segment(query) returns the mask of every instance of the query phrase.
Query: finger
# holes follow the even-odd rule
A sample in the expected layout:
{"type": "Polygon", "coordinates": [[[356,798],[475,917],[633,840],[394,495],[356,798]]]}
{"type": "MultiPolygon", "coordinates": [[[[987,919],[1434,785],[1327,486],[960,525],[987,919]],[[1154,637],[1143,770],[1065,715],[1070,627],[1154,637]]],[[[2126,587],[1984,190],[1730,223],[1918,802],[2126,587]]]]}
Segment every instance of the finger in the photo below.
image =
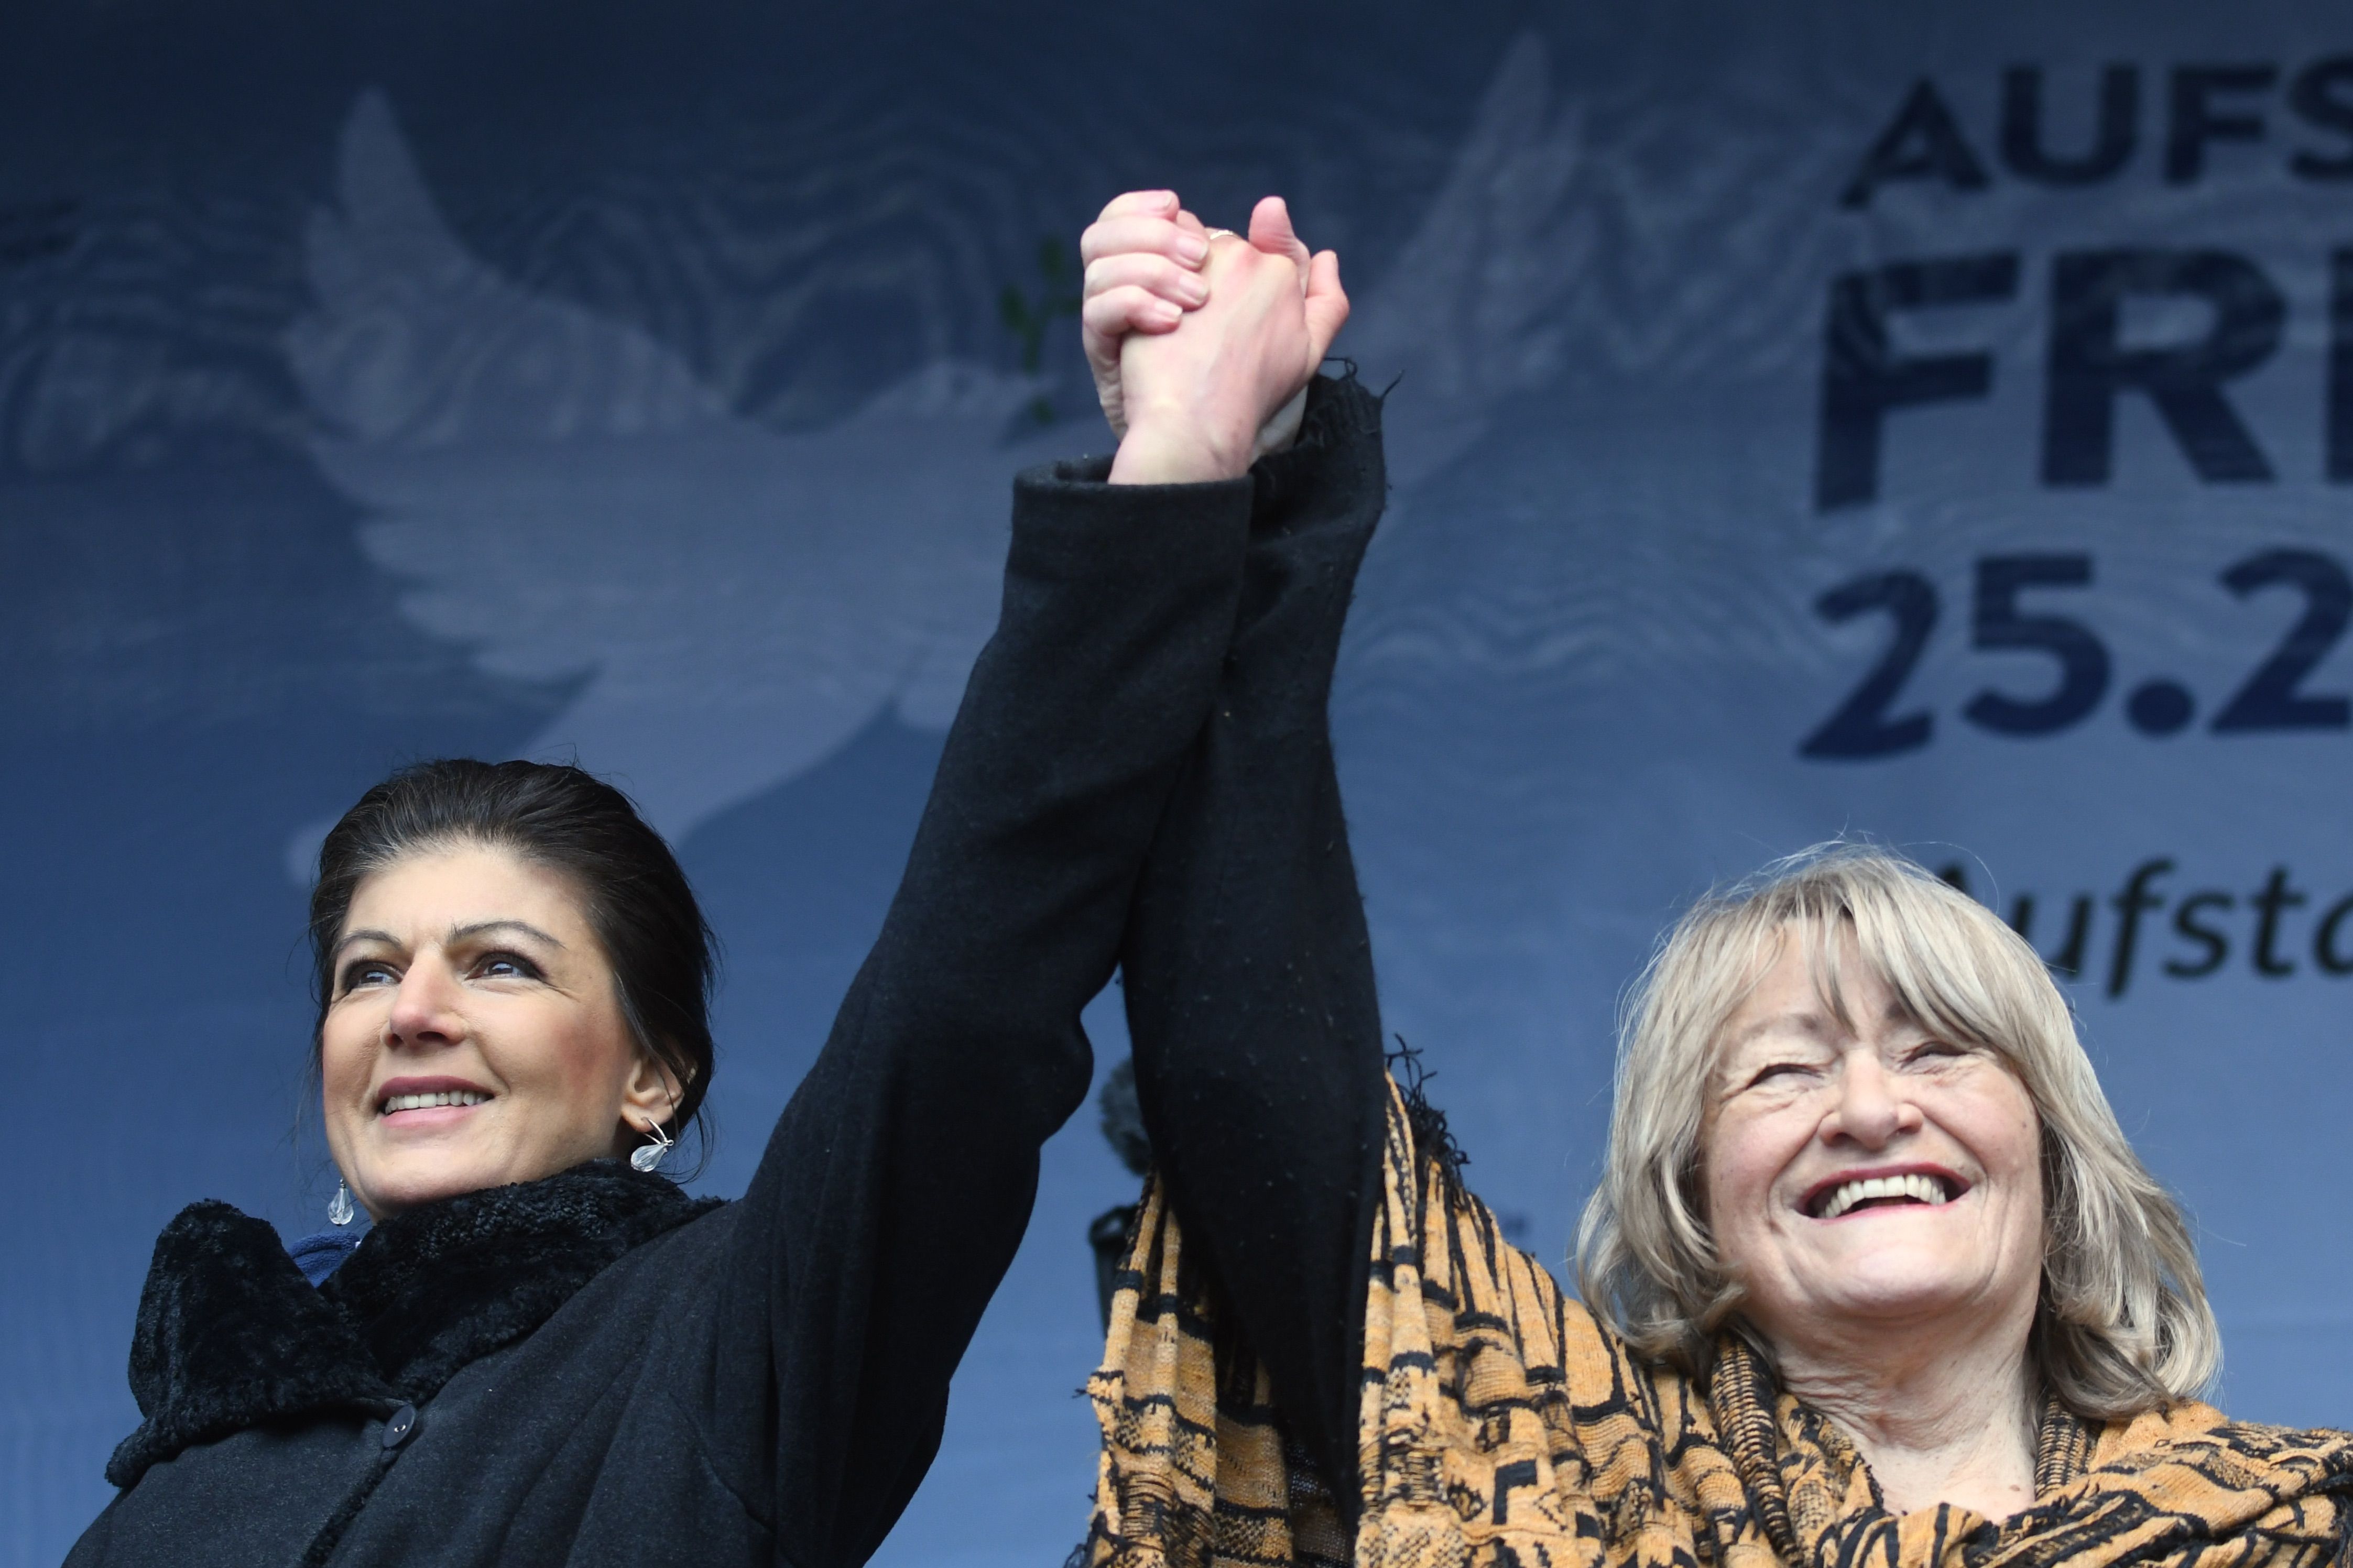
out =
{"type": "Polygon", "coordinates": [[[1138,287],[1186,310],[1206,303],[1210,292],[1201,275],[1162,256],[1145,252],[1124,252],[1098,258],[1087,267],[1084,277],[1083,295],[1090,298],[1119,288],[1138,287]]]}
{"type": "Polygon", "coordinates": [[[1213,228],[1206,232],[1210,249],[1208,265],[1203,269],[1204,277],[1213,277],[1220,272],[1250,273],[1261,264],[1279,259],[1258,249],[1246,237],[1229,230],[1213,228]]]}
{"type": "Polygon", "coordinates": [[[1145,252],[1161,255],[1187,267],[1198,267],[1208,252],[1208,240],[1164,216],[1131,215],[1100,220],[1084,230],[1081,242],[1082,261],[1089,266],[1103,257],[1131,252],[1145,252]]]}
{"type": "Polygon", "coordinates": [[[1198,216],[1188,210],[1179,210],[1176,216],[1175,221],[1181,227],[1197,236],[1207,237],[1208,227],[1198,216]]]}
{"type": "Polygon", "coordinates": [[[1132,215],[1097,221],[1083,232],[1080,240],[1082,261],[1090,264],[1103,257],[1130,253],[1159,254],[1186,266],[1198,265],[1197,258],[1206,255],[1207,241],[1168,217],[1147,215],[1132,215]]]}
{"type": "Polygon", "coordinates": [[[1205,277],[1221,271],[1232,271],[1248,266],[1258,255],[1247,240],[1229,230],[1210,229],[1206,235],[1210,248],[1209,260],[1204,270],[1205,277]]]}
{"type": "Polygon", "coordinates": [[[1178,208],[1178,199],[1172,190],[1155,189],[1127,192],[1114,197],[1100,213],[1098,220],[1134,216],[1171,216],[1178,208]]]}
{"type": "Polygon", "coordinates": [[[1349,315],[1350,304],[1341,283],[1337,253],[1328,249],[1314,256],[1308,268],[1304,312],[1312,359],[1320,364],[1349,315]]]}
{"type": "Polygon", "coordinates": [[[1309,250],[1295,234],[1285,202],[1281,196],[1267,196],[1253,208],[1248,237],[1255,247],[1268,254],[1284,256],[1293,261],[1304,278],[1310,267],[1309,250]]]}
{"type": "Polygon", "coordinates": [[[1129,285],[1091,297],[1082,306],[1081,319],[1084,333],[1092,342],[1109,343],[1133,332],[1155,334],[1173,330],[1183,320],[1183,310],[1143,288],[1129,285]]]}

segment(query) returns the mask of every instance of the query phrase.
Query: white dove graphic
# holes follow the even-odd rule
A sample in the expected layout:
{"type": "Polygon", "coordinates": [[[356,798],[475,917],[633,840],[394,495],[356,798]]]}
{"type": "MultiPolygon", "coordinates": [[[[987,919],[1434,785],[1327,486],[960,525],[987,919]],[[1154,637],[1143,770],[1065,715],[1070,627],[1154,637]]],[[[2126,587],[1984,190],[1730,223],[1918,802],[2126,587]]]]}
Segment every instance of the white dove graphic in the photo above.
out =
{"type": "Polygon", "coordinates": [[[316,307],[290,333],[290,357],[319,426],[311,450],[323,473],[370,514],[361,534],[371,559],[411,585],[400,607],[424,631],[468,646],[484,672],[535,679],[587,677],[571,704],[523,749],[530,755],[574,746],[586,765],[620,777],[658,827],[677,840],[713,813],[818,763],[891,703],[914,726],[944,726],[994,619],[1007,520],[1006,479],[1021,461],[997,437],[1036,389],[1029,381],[951,362],[929,365],[835,426],[813,435],[783,435],[735,416],[668,349],[639,330],[518,289],[461,248],[434,206],[381,96],[362,98],[343,134],[339,211],[315,215],[307,243],[316,307]]]}
{"type": "MultiPolygon", "coordinates": [[[[370,559],[406,584],[400,611],[427,634],[464,646],[485,674],[582,684],[521,754],[568,753],[624,785],[673,843],[715,814],[816,767],[887,709],[915,728],[944,729],[996,617],[1012,473],[1072,446],[1066,428],[1004,438],[1039,384],[964,362],[935,362],[823,430],[784,434],[738,416],[669,348],[639,329],[519,288],[463,247],[440,215],[381,94],[360,98],[342,134],[336,206],[314,214],[306,241],[313,307],[290,331],[288,356],[314,420],[310,447],[322,472],[365,513],[360,538],[370,559]]],[[[1430,214],[1382,288],[1367,291],[1347,349],[1377,384],[1405,375],[1390,411],[1393,478],[1409,487],[1474,441],[1494,403],[1535,385],[1552,368],[1531,321],[1557,304],[1567,269],[1545,226],[1574,161],[1569,132],[1549,120],[1544,47],[1531,37],[1510,50],[1430,214]]],[[[289,863],[308,862],[322,827],[291,844],[289,863]]]]}

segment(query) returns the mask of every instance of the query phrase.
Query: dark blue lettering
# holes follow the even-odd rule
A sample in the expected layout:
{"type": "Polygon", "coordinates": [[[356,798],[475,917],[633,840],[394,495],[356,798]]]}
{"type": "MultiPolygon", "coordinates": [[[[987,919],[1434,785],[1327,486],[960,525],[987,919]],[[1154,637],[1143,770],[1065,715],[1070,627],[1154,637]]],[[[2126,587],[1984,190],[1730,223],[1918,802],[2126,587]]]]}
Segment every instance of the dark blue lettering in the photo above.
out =
{"type": "Polygon", "coordinates": [[[2230,947],[2226,934],[2200,922],[2198,917],[2206,908],[2227,911],[2236,901],[2231,894],[2214,889],[2191,894],[2178,906],[2174,924],[2178,933],[2198,943],[2205,950],[2203,958],[2191,962],[2168,958],[2162,966],[2168,974],[2181,979],[2196,979],[2213,973],[2226,962],[2230,947]]]}
{"type": "Polygon", "coordinates": [[[2112,472],[2115,403],[2120,393],[2136,390],[2148,396],[2201,481],[2264,481],[2274,478],[2271,466],[2220,390],[2221,384],[2249,373],[2276,351],[2286,309],[2279,289],[2248,259],[2222,251],[2122,249],[2061,253],[2054,265],[2042,459],[2042,480],[2056,487],[2106,484],[2112,472]],[[2204,299],[2213,309],[2213,321],[2203,339],[2161,348],[2126,348],[2121,341],[2121,303],[2132,295],[2186,295],[2204,299]]]}
{"type": "Polygon", "coordinates": [[[1938,179],[1959,190],[1981,190],[1989,184],[1983,163],[1967,143],[1955,119],[1929,79],[1924,78],[1915,85],[1893,121],[1874,142],[1840,197],[1840,205],[1852,209],[1867,206],[1881,184],[1895,181],[1938,179]]]}
{"type": "Polygon", "coordinates": [[[2332,482],[2353,482],[2353,249],[2339,248],[2331,252],[2330,342],[2325,409],[2327,476],[2332,482]]]}
{"type": "MultiPolygon", "coordinates": [[[[2308,123],[2353,141],[2353,56],[2335,56],[2317,61],[2298,73],[2291,87],[2289,100],[2292,110],[2308,123]]],[[[2299,149],[2290,159],[2290,167],[2296,175],[2308,180],[2336,182],[2353,179],[2353,145],[2332,158],[2299,149]]]]}
{"type": "Polygon", "coordinates": [[[2111,672],[2110,656],[2096,636],[2080,623],[2060,616],[2021,614],[2019,596],[2027,590],[2089,586],[2093,579],[2092,558],[2084,553],[1987,556],[1977,563],[1972,642],[1978,649],[2038,653],[2053,660],[2058,680],[2048,696],[2026,701],[1989,689],[1977,693],[1963,709],[1964,718],[1992,732],[2019,736],[2046,735],[2080,721],[2095,708],[2108,687],[2111,672]]]}
{"type": "Polygon", "coordinates": [[[2152,893],[2147,885],[2153,880],[2170,872],[2175,863],[2168,857],[2149,859],[2136,868],[2113,901],[2121,920],[2106,991],[2111,998],[2120,997],[2128,987],[2136,950],[2137,934],[2143,912],[2161,908],[2164,899],[2152,893]]]}
{"type": "Polygon", "coordinates": [[[2323,972],[2334,975],[2353,974],[2353,953],[2339,952],[2337,940],[2339,930],[2349,918],[2353,918],[2353,896],[2348,896],[2332,906],[2322,918],[2316,929],[2315,943],[2315,962],[2323,972]]]}
{"type": "Polygon", "coordinates": [[[2275,866],[2263,886],[2249,900],[2259,915],[2252,963],[2256,973],[2268,978],[2284,978],[2294,973],[2294,963],[2278,956],[2275,950],[2280,917],[2284,910],[2306,903],[2306,895],[2289,889],[2287,868],[2275,866]]]}
{"type": "Polygon", "coordinates": [[[1893,311],[2005,300],[2016,295],[2019,260],[2013,253],[1992,253],[1936,260],[1895,263],[1872,270],[1844,274],[1832,280],[1827,324],[1815,495],[1819,511],[1870,501],[1878,492],[1882,430],[1886,414],[1896,408],[1985,397],[1992,383],[1992,357],[1985,352],[1905,358],[1893,353],[1888,341],[1887,319],[1893,311]]]}
{"type": "Polygon", "coordinates": [[[2276,68],[2267,65],[2221,67],[2179,67],[2172,72],[2166,163],[2166,179],[2174,184],[2192,183],[2203,174],[2208,143],[2225,141],[2253,142],[2262,140],[2264,126],[2257,115],[2218,112],[2211,100],[2218,94],[2269,89],[2277,79],[2276,68]]]}
{"type": "MultiPolygon", "coordinates": [[[[2080,975],[2095,900],[2088,894],[2077,894],[2072,901],[2067,932],[2057,953],[2044,956],[2044,962],[2055,973],[2071,980],[2080,975]]],[[[2036,904],[2034,894],[2020,893],[2015,900],[2010,924],[2021,938],[2031,942],[2036,904]]]]}
{"type": "Polygon", "coordinates": [[[2310,695],[2300,690],[2304,679],[2328,656],[2353,619],[2353,580],[2337,560],[2316,552],[2284,548],[2263,552],[2236,563],[2221,575],[2221,584],[2241,599],[2266,587],[2284,585],[2295,589],[2305,598],[2305,612],[2274,651],[2217,715],[2211,726],[2216,732],[2309,729],[2344,729],[2353,725],[2353,700],[2343,695],[2310,695]]]}
{"type": "Polygon", "coordinates": [[[2134,66],[2112,63],[2101,73],[2096,139],[2089,152],[2076,157],[2054,157],[2046,151],[2042,141],[2042,70],[2032,67],[2012,67],[2004,75],[2001,127],[2002,162],[2019,176],[2057,187],[2092,184],[2111,177],[2126,165],[2136,147],[2139,77],[2134,66]]]}

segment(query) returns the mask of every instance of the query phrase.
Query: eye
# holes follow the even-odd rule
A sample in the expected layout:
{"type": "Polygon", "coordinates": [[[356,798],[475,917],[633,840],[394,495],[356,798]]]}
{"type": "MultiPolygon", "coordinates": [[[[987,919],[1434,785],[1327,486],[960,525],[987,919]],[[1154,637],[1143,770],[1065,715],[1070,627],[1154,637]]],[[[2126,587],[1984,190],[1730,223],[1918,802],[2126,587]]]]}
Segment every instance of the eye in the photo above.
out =
{"type": "Polygon", "coordinates": [[[398,985],[398,975],[390,966],[380,961],[362,960],[352,963],[343,969],[339,978],[339,994],[348,994],[360,988],[384,985],[398,985]]]}
{"type": "Polygon", "coordinates": [[[474,973],[480,977],[509,979],[537,979],[543,973],[539,967],[522,955],[508,952],[493,952],[483,955],[477,963],[474,973]]]}
{"type": "Polygon", "coordinates": [[[1905,1061],[1909,1064],[1933,1064],[1968,1057],[1974,1054],[1967,1048],[1950,1042],[1933,1038],[1921,1042],[1905,1054],[1905,1061]]]}
{"type": "Polygon", "coordinates": [[[1788,1079],[1803,1076],[1810,1070],[1808,1064],[1796,1061],[1780,1061],[1767,1064],[1758,1068],[1748,1082],[1751,1088],[1777,1079],[1788,1079]]]}

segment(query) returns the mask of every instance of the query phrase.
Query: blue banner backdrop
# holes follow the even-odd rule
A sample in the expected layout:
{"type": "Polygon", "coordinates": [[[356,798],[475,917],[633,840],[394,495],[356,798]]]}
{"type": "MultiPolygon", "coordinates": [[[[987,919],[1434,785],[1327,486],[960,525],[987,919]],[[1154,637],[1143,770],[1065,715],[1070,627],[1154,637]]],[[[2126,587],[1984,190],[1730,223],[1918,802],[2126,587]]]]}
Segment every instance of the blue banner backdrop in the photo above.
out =
{"type": "MultiPolygon", "coordinates": [[[[968,665],[990,628],[1011,472],[1103,444],[1070,321],[1077,230],[1115,190],[1171,184],[1217,223],[1282,190],[1313,241],[1340,248],[1358,311],[1341,345],[1390,396],[1395,507],[1366,572],[1335,707],[1390,1026],[1427,1053],[1482,1187],[1525,1244],[1557,1258],[1599,1158],[1616,997],[1676,908],[1714,881],[1841,831],[1910,847],[2014,921],[2067,976],[2104,1079],[2138,1147],[2197,1215],[2239,1415],[2313,1424],[2353,1419],[2353,1233],[2339,1205],[2353,980],[2353,23],[2316,4],[1790,5],[1086,7],[259,4],[231,8],[89,1],[12,14],[0,71],[0,592],[5,995],[14,1198],[0,1215],[0,1563],[53,1563],[106,1499],[102,1458],[133,1423],[123,1354],[151,1237],[183,1202],[213,1194],[309,1230],[332,1184],[303,1101],[302,868],[326,822],[391,763],[446,752],[571,756],[629,786],[681,850],[728,944],[713,1192],[737,1191],[881,915],[968,665]]],[[[1094,1436],[1075,1387],[1099,1348],[1084,1222],[1131,1187],[1086,1116],[1051,1145],[1035,1226],[961,1376],[944,1453],[883,1556],[890,1564],[1050,1563],[1081,1532],[1094,1436]]],[[[1124,1049],[1110,1003],[1094,1010],[1105,1065],[1124,1049]]]]}

